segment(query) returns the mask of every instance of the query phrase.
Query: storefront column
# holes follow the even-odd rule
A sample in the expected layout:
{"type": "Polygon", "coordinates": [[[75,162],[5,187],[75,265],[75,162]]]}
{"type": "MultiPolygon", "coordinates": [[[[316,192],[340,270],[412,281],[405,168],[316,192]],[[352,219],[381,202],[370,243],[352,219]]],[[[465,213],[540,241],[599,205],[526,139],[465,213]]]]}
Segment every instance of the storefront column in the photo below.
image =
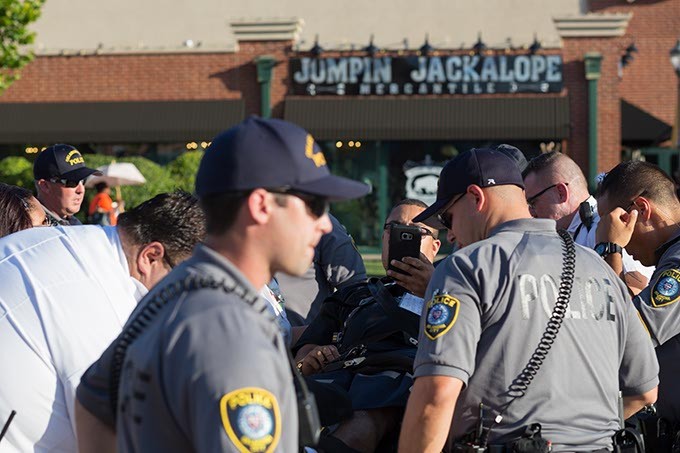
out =
{"type": "Polygon", "coordinates": [[[260,85],[261,90],[261,104],[260,113],[263,118],[271,118],[271,92],[272,70],[275,65],[275,61],[273,57],[269,55],[261,55],[254,59],[257,67],[257,80],[260,85]]]}
{"type": "Polygon", "coordinates": [[[388,161],[387,150],[383,147],[381,142],[377,141],[375,144],[376,152],[376,157],[377,179],[376,184],[377,194],[376,192],[378,209],[377,218],[378,225],[381,227],[383,221],[387,218],[389,206],[388,185],[388,161]]]}
{"type": "Polygon", "coordinates": [[[590,192],[594,194],[596,187],[595,179],[597,175],[598,165],[598,83],[601,73],[601,68],[602,54],[595,52],[589,52],[584,55],[585,65],[585,77],[588,82],[588,161],[588,181],[590,192]]]}

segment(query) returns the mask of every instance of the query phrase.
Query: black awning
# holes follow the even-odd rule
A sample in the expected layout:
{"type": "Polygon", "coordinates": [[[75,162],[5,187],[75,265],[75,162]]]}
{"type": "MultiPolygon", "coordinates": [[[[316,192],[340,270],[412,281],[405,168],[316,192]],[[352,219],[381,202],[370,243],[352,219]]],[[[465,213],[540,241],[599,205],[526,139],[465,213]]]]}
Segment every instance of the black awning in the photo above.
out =
{"type": "Polygon", "coordinates": [[[621,138],[623,143],[630,142],[636,142],[637,144],[654,145],[670,139],[673,127],[640,108],[624,100],[621,100],[621,138]]]}
{"type": "Polygon", "coordinates": [[[301,125],[319,140],[352,139],[373,140],[469,140],[479,139],[498,140],[521,139],[561,139],[569,136],[570,129],[568,97],[549,97],[482,99],[460,98],[317,98],[291,97],[286,99],[284,115],[285,119],[301,125]]]}
{"type": "Polygon", "coordinates": [[[56,103],[0,103],[0,143],[29,144],[62,142],[77,143],[132,143],[207,140],[224,130],[240,122],[244,116],[244,101],[237,100],[186,101],[56,103]]]}

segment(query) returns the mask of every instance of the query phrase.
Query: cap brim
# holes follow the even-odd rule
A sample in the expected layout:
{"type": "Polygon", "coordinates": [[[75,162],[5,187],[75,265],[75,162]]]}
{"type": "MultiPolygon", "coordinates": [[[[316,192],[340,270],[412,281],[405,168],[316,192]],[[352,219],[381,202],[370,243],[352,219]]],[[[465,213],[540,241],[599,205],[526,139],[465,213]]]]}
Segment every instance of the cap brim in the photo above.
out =
{"type": "Polygon", "coordinates": [[[369,185],[353,180],[333,175],[328,176],[306,183],[292,185],[290,188],[314,195],[322,196],[327,198],[331,201],[343,201],[362,197],[370,193],[371,189],[369,185]]]}
{"type": "Polygon", "coordinates": [[[443,229],[447,228],[438,220],[437,216],[446,206],[449,203],[450,199],[444,199],[436,201],[412,220],[412,222],[417,223],[422,223],[428,226],[439,229],[443,229]]]}
{"type": "Polygon", "coordinates": [[[101,176],[104,174],[98,170],[86,167],[82,167],[75,170],[69,172],[63,173],[60,177],[61,179],[65,179],[70,181],[74,181],[83,180],[92,175],[97,176],[101,176]]]}

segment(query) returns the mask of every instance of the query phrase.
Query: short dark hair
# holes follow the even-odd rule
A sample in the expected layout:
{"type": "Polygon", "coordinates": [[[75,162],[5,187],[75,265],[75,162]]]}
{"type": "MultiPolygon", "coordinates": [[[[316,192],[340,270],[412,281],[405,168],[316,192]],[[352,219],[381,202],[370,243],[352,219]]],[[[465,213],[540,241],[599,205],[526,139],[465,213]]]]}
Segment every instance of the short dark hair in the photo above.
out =
{"type": "Polygon", "coordinates": [[[545,169],[550,168],[563,154],[559,151],[551,151],[549,152],[543,153],[531,159],[526,167],[522,173],[522,177],[525,178],[532,172],[539,173],[545,169]]]}
{"type": "MultiPolygon", "coordinates": [[[[417,199],[402,199],[393,206],[391,212],[395,209],[400,206],[413,206],[420,207],[424,209],[428,209],[428,205],[422,201],[417,199]]],[[[433,239],[438,239],[439,235],[439,230],[435,228],[425,225],[425,228],[432,232],[433,239]]]]}
{"type": "Polygon", "coordinates": [[[205,214],[207,234],[218,236],[227,232],[234,224],[240,209],[252,191],[247,191],[243,192],[228,192],[203,196],[200,200],[200,206],[205,214]]]}
{"type": "Polygon", "coordinates": [[[203,240],[205,236],[205,217],[199,206],[198,199],[189,193],[180,190],[170,193],[165,193],[157,195],[134,208],[121,214],[118,219],[118,226],[135,245],[141,245],[156,241],[162,243],[165,249],[166,258],[172,266],[188,257],[197,243],[203,240]]]}
{"type": "Polygon", "coordinates": [[[100,182],[94,185],[97,192],[98,193],[102,192],[104,190],[108,187],[108,184],[105,182],[100,182]]]}
{"type": "Polygon", "coordinates": [[[618,206],[624,206],[628,204],[636,197],[643,195],[653,201],[661,204],[678,203],[674,181],[659,167],[651,163],[643,161],[627,161],[619,164],[607,173],[599,187],[597,197],[606,195],[609,201],[618,206]]]}
{"type": "Polygon", "coordinates": [[[30,228],[33,226],[30,214],[30,200],[33,196],[31,192],[26,189],[8,184],[0,183],[0,238],[15,232],[30,228]]]}
{"type": "Polygon", "coordinates": [[[407,205],[421,207],[425,209],[428,208],[428,205],[422,201],[417,199],[402,199],[393,206],[392,210],[393,210],[398,207],[403,205],[407,205]]]}

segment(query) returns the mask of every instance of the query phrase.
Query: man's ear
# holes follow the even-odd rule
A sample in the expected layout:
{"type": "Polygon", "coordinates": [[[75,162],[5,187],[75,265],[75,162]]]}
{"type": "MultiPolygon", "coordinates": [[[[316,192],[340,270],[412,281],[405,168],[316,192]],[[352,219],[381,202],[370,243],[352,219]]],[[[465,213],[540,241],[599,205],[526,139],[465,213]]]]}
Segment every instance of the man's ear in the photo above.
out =
{"type": "Polygon", "coordinates": [[[437,239],[435,239],[431,242],[433,242],[433,246],[434,256],[435,256],[435,258],[438,253],[441,246],[441,240],[437,239]]]}
{"type": "Polygon", "coordinates": [[[645,222],[649,221],[651,217],[654,206],[647,198],[641,196],[634,200],[634,204],[633,208],[638,211],[638,220],[645,222]]]}
{"type": "Polygon", "coordinates": [[[558,183],[556,187],[559,198],[559,203],[564,203],[568,201],[570,196],[570,193],[568,185],[564,183],[558,183]]]}
{"type": "Polygon", "coordinates": [[[267,222],[271,213],[271,203],[273,202],[269,193],[264,189],[255,189],[248,197],[247,201],[246,201],[250,217],[258,224],[263,224],[267,222]]]}
{"type": "Polygon", "coordinates": [[[46,193],[50,191],[50,187],[46,180],[45,179],[41,179],[37,181],[37,185],[39,188],[41,192],[46,192],[46,193]]]}
{"type": "Polygon", "coordinates": [[[482,211],[486,203],[487,198],[481,187],[473,184],[467,188],[467,192],[474,198],[477,211],[482,211]]]}
{"type": "Polygon", "coordinates": [[[166,264],[164,259],[165,255],[164,245],[157,241],[153,241],[140,247],[136,260],[137,270],[144,280],[149,280],[153,278],[154,271],[160,268],[164,268],[166,264]]]}

